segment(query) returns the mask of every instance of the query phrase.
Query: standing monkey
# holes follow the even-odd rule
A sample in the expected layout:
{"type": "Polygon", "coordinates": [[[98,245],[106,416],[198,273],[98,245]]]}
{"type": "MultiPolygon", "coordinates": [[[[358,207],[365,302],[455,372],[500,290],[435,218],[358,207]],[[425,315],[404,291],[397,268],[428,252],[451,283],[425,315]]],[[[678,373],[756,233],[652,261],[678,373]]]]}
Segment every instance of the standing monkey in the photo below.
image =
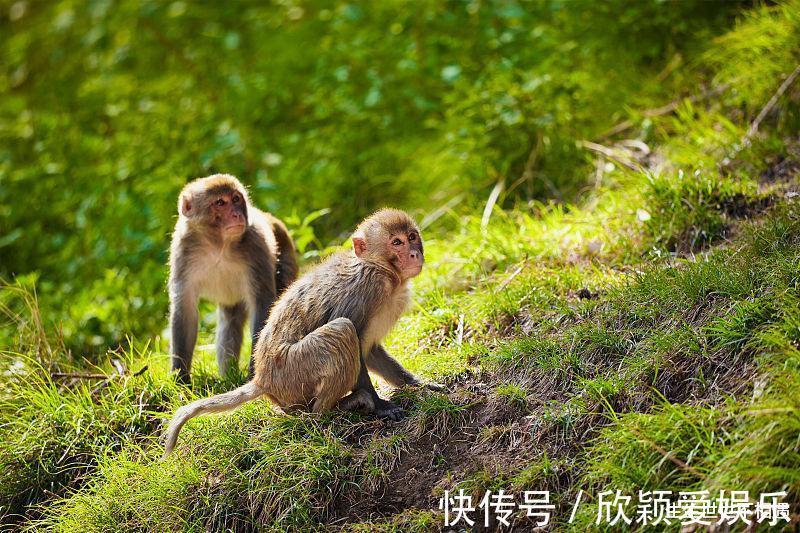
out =
{"type": "MultiPolygon", "coordinates": [[[[322,412],[337,406],[342,409],[363,408],[379,416],[398,420],[403,411],[393,403],[379,397],[372,384],[367,370],[373,371],[393,386],[420,385],[419,381],[386,352],[379,342],[391,329],[409,302],[408,281],[420,273],[424,260],[422,240],[417,226],[405,212],[385,208],[364,220],[353,234],[353,250],[334,254],[291,286],[277,302],[259,339],[254,353],[255,373],[251,381],[235,390],[189,404],[178,409],[167,430],[165,457],[174,449],[181,428],[189,419],[200,414],[230,410],[248,401],[264,396],[286,411],[301,409],[322,412]]],[[[435,390],[439,385],[428,385],[435,390]]]]}
{"type": "Polygon", "coordinates": [[[297,276],[297,262],[295,248],[286,228],[280,220],[253,207],[249,202],[245,188],[234,176],[217,174],[190,182],[183,188],[178,201],[179,218],[173,233],[169,259],[170,269],[169,284],[172,368],[183,382],[189,381],[191,363],[197,336],[199,298],[206,298],[218,304],[218,322],[216,336],[217,360],[221,375],[237,364],[243,338],[244,325],[249,315],[254,348],[259,333],[276,298],[297,276]]]}

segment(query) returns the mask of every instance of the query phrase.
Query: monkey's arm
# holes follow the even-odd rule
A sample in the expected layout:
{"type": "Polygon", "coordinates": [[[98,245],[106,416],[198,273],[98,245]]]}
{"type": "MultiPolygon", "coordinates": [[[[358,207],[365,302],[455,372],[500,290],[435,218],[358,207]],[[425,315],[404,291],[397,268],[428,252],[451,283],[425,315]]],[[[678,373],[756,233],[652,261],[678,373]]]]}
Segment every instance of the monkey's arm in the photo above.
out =
{"type": "Polygon", "coordinates": [[[170,315],[171,337],[170,349],[173,371],[177,372],[179,380],[187,384],[190,379],[190,369],[197,336],[198,322],[197,299],[178,288],[172,293],[170,315]]]}
{"type": "Polygon", "coordinates": [[[251,334],[252,339],[251,350],[251,354],[249,364],[248,379],[253,379],[255,368],[255,351],[259,336],[266,323],[270,310],[274,303],[275,299],[270,291],[261,291],[256,294],[256,303],[252,313],[251,334]]]}
{"type": "MultiPolygon", "coordinates": [[[[377,374],[392,386],[399,387],[407,385],[414,386],[424,385],[416,377],[407,370],[395,359],[388,353],[382,345],[375,345],[370,352],[366,361],[369,370],[377,374]]],[[[423,386],[432,390],[442,392],[446,390],[444,386],[436,383],[428,383],[423,386]]]]}
{"type": "Polygon", "coordinates": [[[375,345],[370,352],[366,361],[369,371],[376,373],[392,386],[399,387],[406,385],[420,385],[418,379],[405,369],[397,360],[390,356],[382,345],[375,345]]]}

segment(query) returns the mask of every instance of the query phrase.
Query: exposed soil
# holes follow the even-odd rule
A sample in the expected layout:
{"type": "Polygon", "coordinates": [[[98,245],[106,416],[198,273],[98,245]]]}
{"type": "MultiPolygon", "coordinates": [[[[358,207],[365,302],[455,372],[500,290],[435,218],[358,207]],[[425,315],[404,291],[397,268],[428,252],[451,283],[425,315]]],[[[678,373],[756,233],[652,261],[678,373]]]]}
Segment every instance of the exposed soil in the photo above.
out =
{"type": "MultiPolygon", "coordinates": [[[[386,520],[408,510],[438,510],[441,495],[467,479],[479,479],[467,489],[472,491],[475,504],[493,480],[506,490],[515,490],[509,477],[531,465],[544,453],[558,467],[533,487],[521,486],[520,490],[549,490],[565,499],[557,503],[556,516],[564,516],[576,485],[577,459],[584,447],[608,422],[606,410],[648,412],[654,405],[652,390],[656,389],[670,402],[717,404],[730,395],[749,395],[755,392],[757,380],[753,363],[748,354],[733,359],[728,351],[712,351],[700,361],[681,353],[670,354],[661,364],[657,376],[643,374],[638,382],[603,402],[595,401],[577,388],[577,376],[525,367],[522,361],[515,367],[506,367],[493,372],[466,372],[448,384],[450,401],[463,408],[455,414],[447,410],[429,415],[420,413],[400,423],[366,422],[346,439],[352,444],[367,443],[370,439],[402,434],[403,444],[384,480],[371,487],[360,487],[349,497],[342,498],[338,508],[333,510],[331,524],[386,520]],[[513,382],[530,393],[523,401],[513,401],[497,395],[496,386],[513,382]],[[582,412],[570,412],[568,398],[582,397],[585,408],[582,412]]],[[[619,366],[619,358],[598,353],[586,353],[584,375],[602,375],[619,366]]],[[[514,517],[513,530],[530,531],[534,524],[519,514],[514,517]]],[[[699,323],[709,320],[710,309],[698,309],[692,318],[699,323]]],[[[412,412],[415,403],[403,394],[395,399],[412,412]]],[[[488,530],[502,529],[493,523],[488,530]]],[[[513,317],[510,322],[518,322],[521,317],[513,317]]]]}
{"type": "MultiPolygon", "coordinates": [[[[417,415],[396,426],[407,439],[397,465],[370,498],[360,491],[347,504],[334,511],[332,522],[347,515],[349,521],[377,520],[390,517],[408,509],[438,510],[441,495],[477,472],[485,472],[489,475],[512,472],[523,468],[542,451],[543,444],[549,448],[561,441],[548,435],[548,424],[541,421],[542,406],[548,401],[564,399],[562,393],[554,388],[555,380],[542,384],[543,395],[537,394],[538,407],[530,404],[512,404],[493,393],[494,386],[500,382],[499,375],[466,373],[448,385],[451,391],[448,396],[452,402],[464,408],[456,414],[446,411],[430,415],[417,415]]],[[[393,433],[386,425],[377,437],[393,433]]],[[[399,402],[409,410],[414,407],[400,397],[399,402]]]]}
{"type": "MultiPolygon", "coordinates": [[[[604,410],[646,412],[653,408],[653,388],[669,402],[715,405],[731,395],[744,396],[759,393],[759,381],[752,358],[746,351],[733,358],[727,350],[710,350],[701,358],[678,352],[666,355],[654,376],[644,372],[632,386],[601,403],[593,400],[576,388],[576,376],[521,367],[499,369],[494,372],[466,372],[448,384],[450,401],[463,408],[456,413],[446,410],[432,415],[418,414],[400,423],[367,421],[346,438],[351,445],[367,444],[371,439],[402,435],[404,440],[388,471],[388,477],[370,487],[359,487],[348,497],[341,498],[328,523],[335,527],[339,524],[386,520],[409,510],[438,510],[441,495],[467,479],[478,480],[467,490],[474,490],[473,501],[494,480],[507,490],[515,490],[508,476],[531,465],[544,453],[558,467],[538,482],[542,484],[522,489],[547,489],[569,501],[575,486],[576,459],[585,446],[608,423],[604,410]],[[497,384],[514,383],[531,393],[524,401],[512,401],[496,394],[497,384]],[[586,409],[581,413],[569,413],[568,398],[582,395],[586,409]]],[[[785,154],[770,160],[761,175],[763,195],[755,199],[740,195],[725,200],[718,208],[729,218],[723,239],[738,232],[739,221],[759,217],[783,197],[800,196],[800,140],[785,154]]],[[[507,339],[532,333],[542,318],[524,309],[499,321],[483,334],[507,339]]],[[[603,375],[620,362],[613,354],[586,353],[582,376],[603,375]]],[[[708,321],[716,308],[710,301],[686,316],[690,322],[700,324],[708,321]]],[[[568,300],[599,300],[602,306],[603,293],[583,288],[565,295],[568,300]]],[[[453,322],[429,337],[429,344],[446,343],[460,324],[453,322]]],[[[514,531],[532,531],[534,523],[517,514],[511,524],[514,531]]],[[[395,399],[411,412],[414,408],[413,401],[401,395],[395,399]]],[[[555,510],[558,517],[568,512],[563,503],[555,510]]],[[[464,339],[479,334],[461,329],[464,339]]],[[[473,531],[485,530],[477,519],[473,531]]],[[[488,529],[501,530],[495,522],[488,529]]],[[[715,243],[705,242],[703,249],[715,243]]]]}

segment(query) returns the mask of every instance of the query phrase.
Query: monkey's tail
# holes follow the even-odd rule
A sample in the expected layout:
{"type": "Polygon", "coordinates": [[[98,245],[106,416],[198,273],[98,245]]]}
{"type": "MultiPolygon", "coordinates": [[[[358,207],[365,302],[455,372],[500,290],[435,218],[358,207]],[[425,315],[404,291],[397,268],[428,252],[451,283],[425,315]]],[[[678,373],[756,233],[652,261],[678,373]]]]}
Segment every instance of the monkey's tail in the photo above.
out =
{"type": "Polygon", "coordinates": [[[166,458],[173,450],[177,442],[179,433],[185,423],[192,418],[203,414],[221,412],[232,410],[249,401],[255,399],[264,394],[264,390],[259,386],[251,381],[231,391],[208,398],[198,400],[182,407],[177,410],[170,423],[166,433],[165,453],[162,458],[166,458]]]}

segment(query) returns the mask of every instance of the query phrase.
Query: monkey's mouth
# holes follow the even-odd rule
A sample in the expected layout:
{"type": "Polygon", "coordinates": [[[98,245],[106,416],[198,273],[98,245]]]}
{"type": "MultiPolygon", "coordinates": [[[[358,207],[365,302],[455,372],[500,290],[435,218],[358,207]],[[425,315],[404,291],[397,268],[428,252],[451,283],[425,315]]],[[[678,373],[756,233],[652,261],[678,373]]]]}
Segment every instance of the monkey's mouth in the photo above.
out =
{"type": "Polygon", "coordinates": [[[224,225],[222,229],[224,233],[240,233],[244,230],[245,226],[244,222],[236,222],[234,223],[229,223],[224,225]]]}
{"type": "Polygon", "coordinates": [[[414,277],[420,274],[423,266],[423,261],[419,260],[421,261],[416,262],[412,262],[404,266],[406,267],[402,269],[403,275],[406,279],[414,277]]]}

